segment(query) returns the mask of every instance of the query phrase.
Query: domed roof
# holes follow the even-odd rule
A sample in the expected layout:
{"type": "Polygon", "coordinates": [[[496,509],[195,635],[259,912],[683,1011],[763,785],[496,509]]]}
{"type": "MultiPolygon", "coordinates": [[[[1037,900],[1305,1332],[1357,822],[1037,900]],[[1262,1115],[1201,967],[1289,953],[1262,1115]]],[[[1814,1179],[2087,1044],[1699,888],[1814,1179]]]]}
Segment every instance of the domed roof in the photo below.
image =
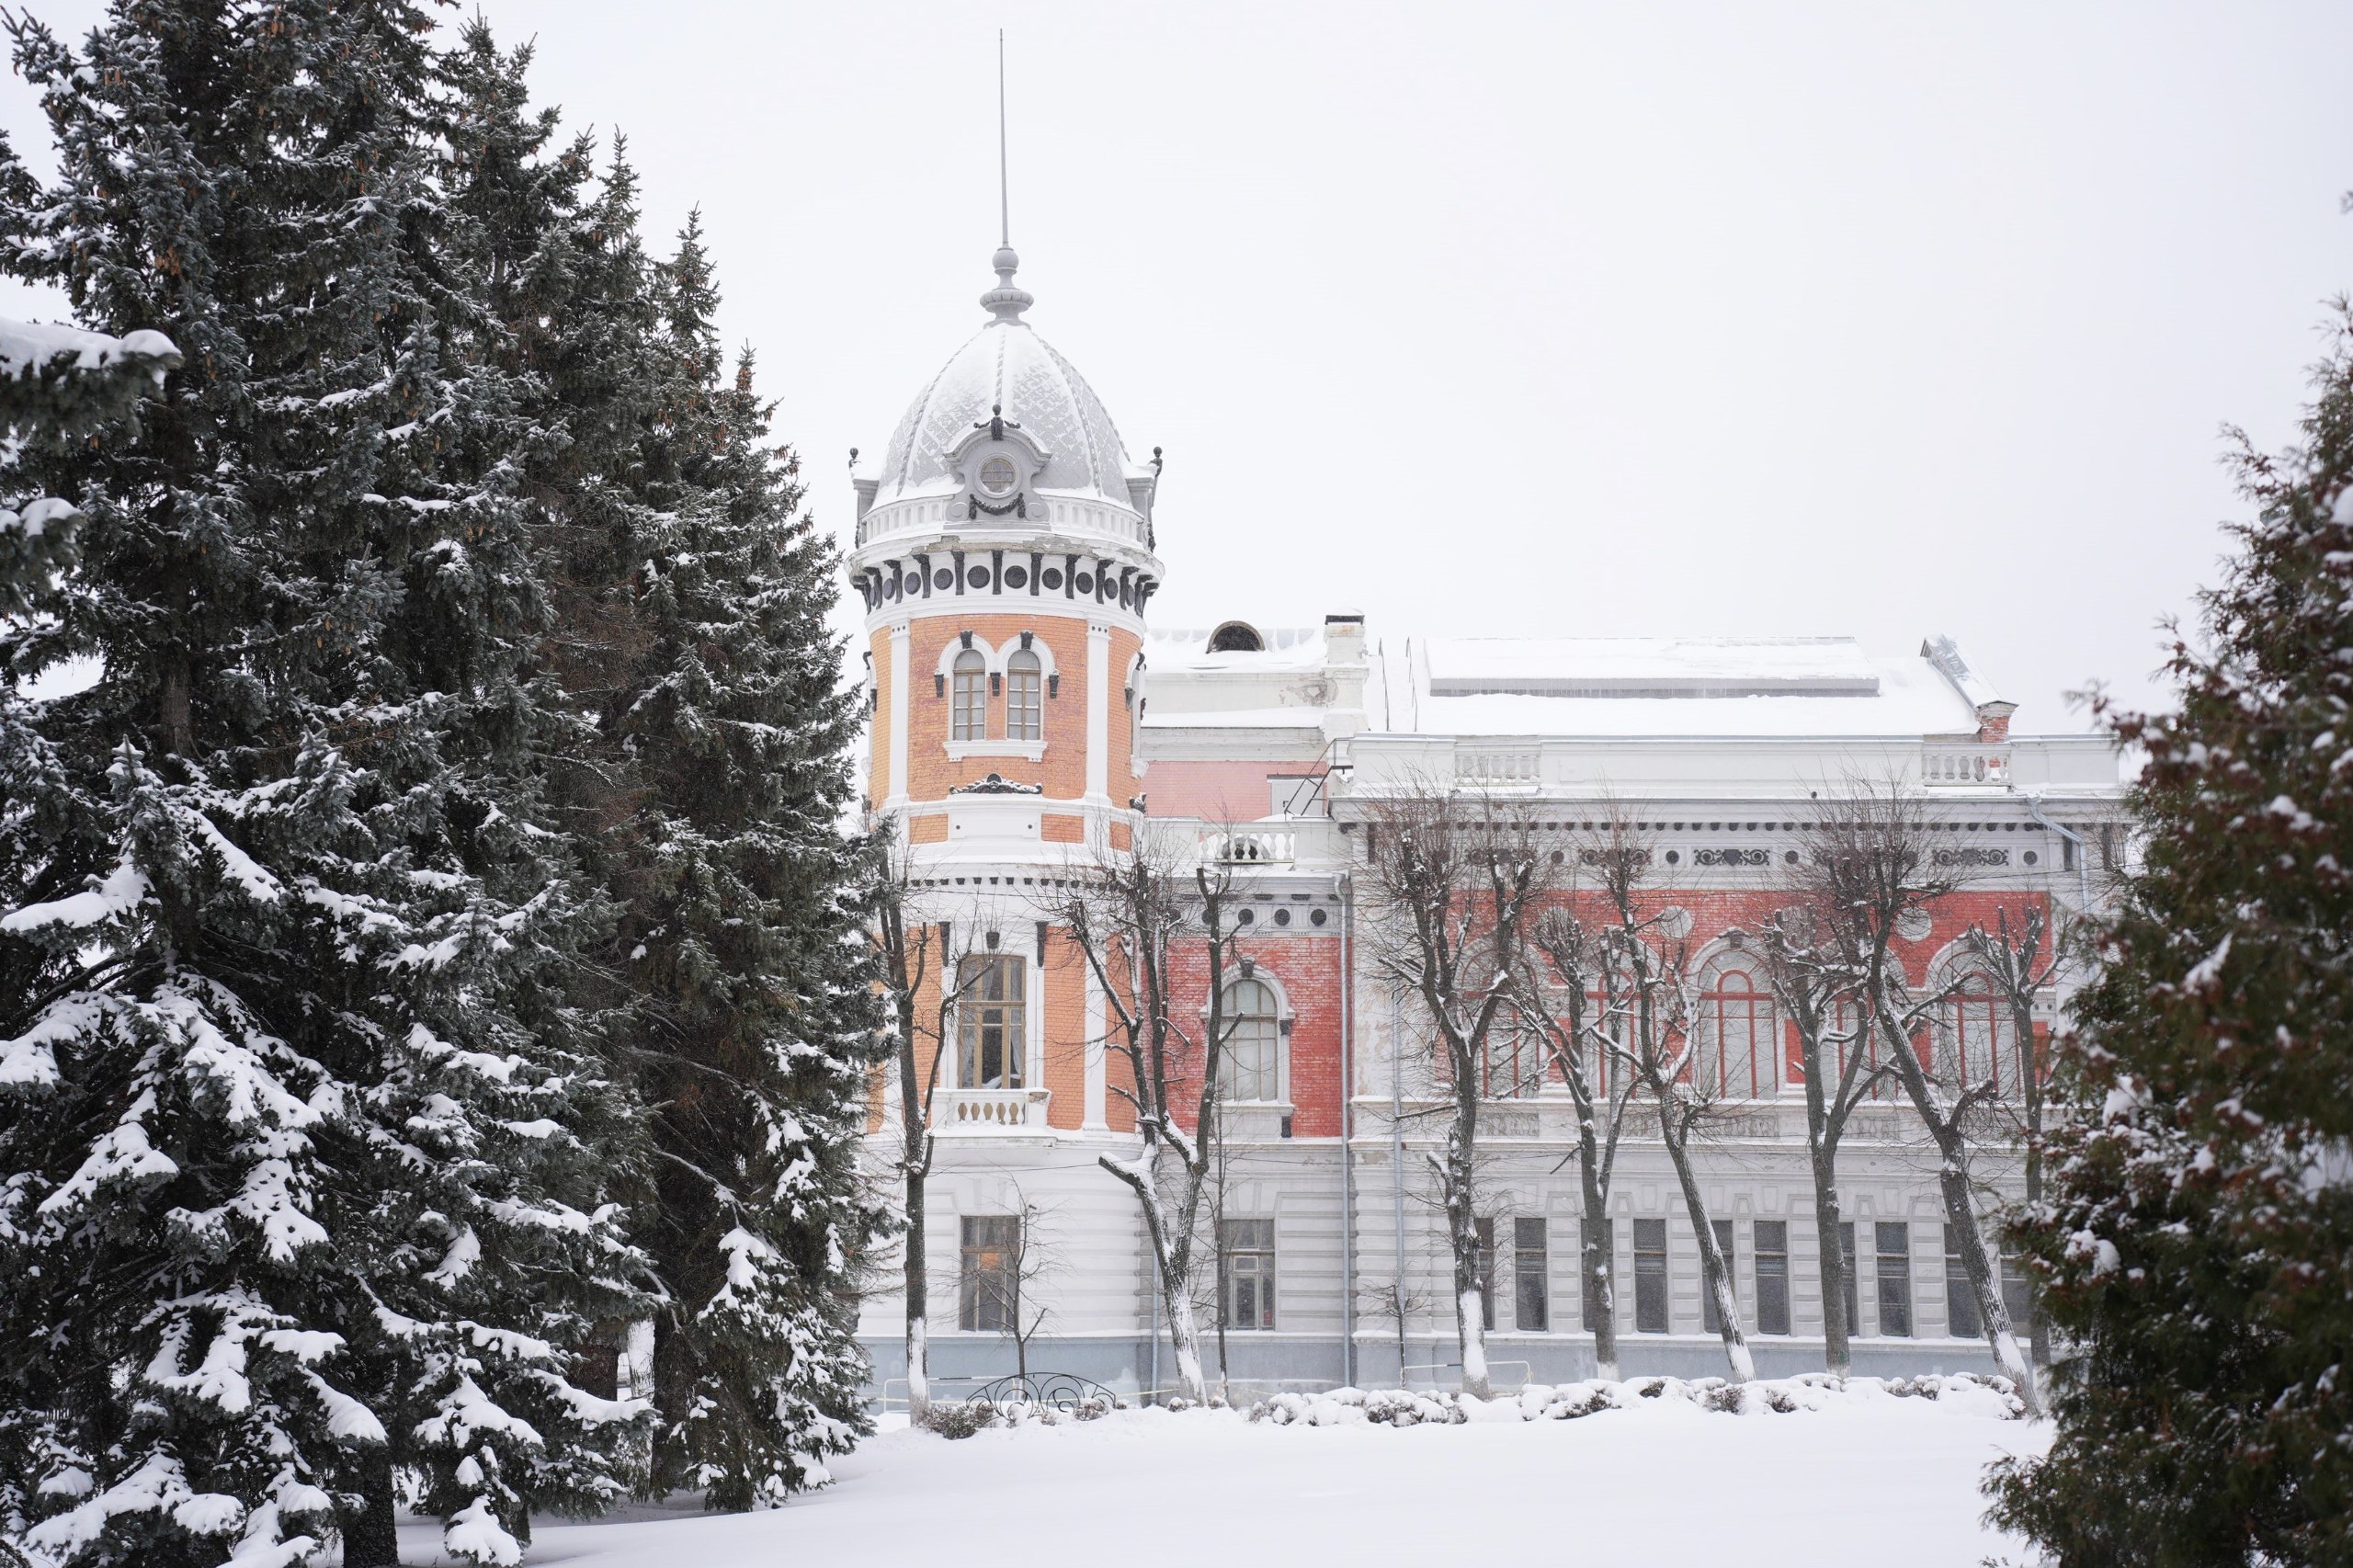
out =
{"type": "Polygon", "coordinates": [[[996,407],[1051,456],[1035,483],[1043,492],[1101,496],[1123,507],[1131,507],[1126,452],[1114,425],[1100,401],[1076,369],[1020,318],[1031,297],[1010,284],[1016,259],[1007,248],[996,254],[1000,284],[982,300],[996,317],[962,345],[910,405],[892,436],[878,481],[878,504],[914,495],[954,492],[961,483],[948,461],[949,451],[977,425],[986,425],[996,407]]]}

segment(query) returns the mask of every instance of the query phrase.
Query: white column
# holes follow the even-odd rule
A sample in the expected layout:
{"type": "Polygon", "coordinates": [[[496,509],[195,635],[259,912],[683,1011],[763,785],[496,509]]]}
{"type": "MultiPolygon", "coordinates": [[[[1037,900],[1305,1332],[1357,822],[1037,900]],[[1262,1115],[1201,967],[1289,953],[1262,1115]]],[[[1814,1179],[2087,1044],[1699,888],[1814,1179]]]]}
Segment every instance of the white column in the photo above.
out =
{"type": "Polygon", "coordinates": [[[1108,754],[1109,691],[1112,677],[1109,666],[1109,629],[1106,624],[1090,623],[1088,630],[1086,678],[1088,686],[1086,793],[1090,802],[1108,802],[1108,754]]]}
{"type": "Polygon", "coordinates": [[[904,802],[909,778],[910,644],[910,624],[904,620],[891,627],[889,659],[892,693],[888,754],[887,801],[893,805],[904,802]]]}
{"type": "Polygon", "coordinates": [[[1108,1098],[1107,1077],[1106,1001],[1092,966],[1085,968],[1085,1096],[1082,1131],[1096,1131],[1108,1130],[1107,1111],[1108,1098]]]}

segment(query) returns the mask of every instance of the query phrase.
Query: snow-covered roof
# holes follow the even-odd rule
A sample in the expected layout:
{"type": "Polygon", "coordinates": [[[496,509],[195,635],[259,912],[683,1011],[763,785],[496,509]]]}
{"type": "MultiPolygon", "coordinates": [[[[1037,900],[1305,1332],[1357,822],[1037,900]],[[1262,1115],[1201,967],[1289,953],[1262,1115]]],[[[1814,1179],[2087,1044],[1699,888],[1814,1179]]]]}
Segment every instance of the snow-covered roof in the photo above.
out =
{"type": "Polygon", "coordinates": [[[1536,695],[1558,697],[1710,699],[1794,695],[1868,697],[1877,694],[1880,675],[1854,639],[1842,637],[1756,639],[1652,638],[1434,639],[1421,644],[1432,696],[1536,695]]]}
{"type": "Polygon", "coordinates": [[[1323,628],[1256,629],[1265,647],[1256,651],[1210,651],[1209,644],[1214,632],[1207,629],[1153,630],[1146,635],[1144,651],[1148,669],[1170,672],[1213,673],[1285,672],[1321,669],[1327,656],[1323,628]]]}
{"type": "Polygon", "coordinates": [[[1511,736],[1797,737],[1932,735],[1971,732],[1978,725],[1973,706],[1927,656],[1873,660],[1851,638],[1817,639],[1558,639],[1396,640],[1377,651],[1375,690],[1369,694],[1368,728],[1393,733],[1511,736]]]}

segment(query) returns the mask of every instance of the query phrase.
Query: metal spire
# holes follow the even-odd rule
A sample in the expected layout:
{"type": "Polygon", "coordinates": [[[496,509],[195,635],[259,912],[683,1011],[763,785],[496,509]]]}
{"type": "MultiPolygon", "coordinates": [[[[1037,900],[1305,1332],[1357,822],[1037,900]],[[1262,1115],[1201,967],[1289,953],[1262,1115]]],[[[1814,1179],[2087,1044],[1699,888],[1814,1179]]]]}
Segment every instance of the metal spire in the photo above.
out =
{"type": "Polygon", "coordinates": [[[1018,256],[1009,244],[1009,194],[1004,30],[999,28],[999,107],[1001,243],[992,263],[999,279],[996,287],[982,296],[981,302],[1001,323],[1017,322],[1022,312],[1035,301],[1033,296],[1014,285],[1013,278],[1018,266],[1018,256]]]}

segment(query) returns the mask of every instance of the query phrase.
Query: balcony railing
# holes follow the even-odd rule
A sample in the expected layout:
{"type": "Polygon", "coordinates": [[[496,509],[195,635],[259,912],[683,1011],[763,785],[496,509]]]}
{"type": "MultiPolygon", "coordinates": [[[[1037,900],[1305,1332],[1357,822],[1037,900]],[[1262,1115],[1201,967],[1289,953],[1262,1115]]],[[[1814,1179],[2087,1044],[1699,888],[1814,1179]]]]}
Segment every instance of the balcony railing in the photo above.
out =
{"type": "Polygon", "coordinates": [[[1532,747],[1495,748],[1458,748],[1455,756],[1455,776],[1458,783],[1488,788],[1530,788],[1540,780],[1540,752],[1532,747]]]}
{"type": "Polygon", "coordinates": [[[2010,752],[2007,746],[1971,744],[1932,745],[1923,749],[1922,779],[1927,787],[2003,786],[2010,780],[2010,752]]]}
{"type": "Polygon", "coordinates": [[[1243,865],[1290,865],[1296,859],[1297,835],[1293,830],[1237,829],[1207,833],[1199,839],[1202,858],[1216,863],[1243,865]]]}
{"type": "Polygon", "coordinates": [[[1051,1091],[1041,1088],[983,1089],[942,1089],[936,1091],[933,1108],[933,1128],[940,1133],[991,1133],[1044,1130],[1048,1125],[1047,1112],[1051,1091]]]}

